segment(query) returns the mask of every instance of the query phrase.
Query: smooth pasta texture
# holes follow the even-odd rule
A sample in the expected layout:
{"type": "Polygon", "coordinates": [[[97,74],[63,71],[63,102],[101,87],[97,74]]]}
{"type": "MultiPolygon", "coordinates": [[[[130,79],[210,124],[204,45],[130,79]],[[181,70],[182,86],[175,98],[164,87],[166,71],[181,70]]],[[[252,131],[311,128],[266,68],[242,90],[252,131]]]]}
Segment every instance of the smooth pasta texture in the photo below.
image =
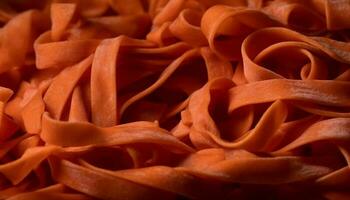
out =
{"type": "Polygon", "coordinates": [[[151,0],[52,0],[12,1],[0,1],[0,199],[18,200],[55,199],[71,200],[104,199],[126,200],[153,199],[322,199],[334,200],[350,198],[350,33],[350,0],[344,0],[151,0]]]}

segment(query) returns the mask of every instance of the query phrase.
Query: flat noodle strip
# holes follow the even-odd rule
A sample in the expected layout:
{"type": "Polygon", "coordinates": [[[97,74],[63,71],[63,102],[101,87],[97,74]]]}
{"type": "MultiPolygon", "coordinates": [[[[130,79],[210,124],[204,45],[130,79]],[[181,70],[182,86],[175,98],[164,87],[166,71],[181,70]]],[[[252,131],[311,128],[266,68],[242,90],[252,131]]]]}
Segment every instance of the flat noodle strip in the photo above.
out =
{"type": "Polygon", "coordinates": [[[252,104],[270,102],[280,99],[287,100],[297,100],[307,102],[311,102],[316,104],[334,106],[343,106],[348,107],[350,103],[348,100],[350,97],[348,93],[344,92],[349,85],[349,83],[340,81],[335,81],[307,80],[307,81],[279,79],[272,80],[269,80],[256,82],[232,88],[229,92],[232,99],[229,106],[229,112],[243,106],[252,104]],[[273,90],[275,93],[267,93],[268,90],[273,90]],[[327,83],[327,87],[323,86],[327,83]]]}
{"type": "MultiPolygon", "coordinates": [[[[264,158],[259,158],[252,155],[244,155],[248,152],[237,150],[238,151],[221,152],[217,149],[207,149],[198,152],[200,158],[193,158],[189,157],[183,164],[192,173],[202,176],[214,177],[218,179],[229,181],[237,181],[242,183],[263,184],[280,184],[292,181],[299,181],[309,179],[320,176],[320,175],[329,173],[330,169],[321,166],[320,163],[333,162],[332,158],[328,158],[324,157],[320,158],[314,158],[309,160],[305,158],[288,157],[264,158]],[[223,159],[221,158],[215,160],[215,163],[211,163],[211,165],[202,165],[206,158],[202,155],[211,156],[218,156],[215,154],[225,154],[223,159]],[[255,166],[258,162],[260,166],[258,172],[255,166]],[[288,173],[284,172],[286,169],[288,173]],[[197,163],[191,163],[195,161],[197,163]]],[[[194,157],[198,155],[193,155],[194,157]]]]}
{"type": "Polygon", "coordinates": [[[85,123],[72,123],[62,122],[51,119],[44,113],[43,119],[41,137],[46,143],[66,147],[86,146],[87,145],[95,146],[108,145],[112,146],[125,144],[131,142],[136,143],[140,143],[144,142],[149,143],[153,143],[170,147],[177,147],[177,150],[181,150],[185,152],[189,152],[193,151],[190,147],[178,141],[170,135],[168,134],[166,130],[159,128],[156,124],[149,122],[136,122],[125,124],[118,126],[105,128],[97,127],[91,124],[85,123]],[[69,135],[69,139],[67,139],[67,135],[69,135]]]}
{"type": "Polygon", "coordinates": [[[235,0],[48,0],[18,1],[2,0],[0,4],[0,199],[21,200],[47,199],[51,200],[134,199],[319,199],[329,200],[349,199],[350,165],[350,45],[349,0],[235,0]]]}
{"type": "Polygon", "coordinates": [[[94,197],[102,199],[138,199],[142,198],[147,199],[168,199],[171,195],[166,192],[149,188],[139,184],[123,179],[114,177],[107,174],[103,173],[80,166],[75,164],[68,161],[62,160],[64,161],[51,161],[52,171],[54,179],[76,190],[94,197]],[[83,180],[84,184],[83,185],[75,180],[83,180]],[[96,187],[97,184],[100,187],[96,187]]]}

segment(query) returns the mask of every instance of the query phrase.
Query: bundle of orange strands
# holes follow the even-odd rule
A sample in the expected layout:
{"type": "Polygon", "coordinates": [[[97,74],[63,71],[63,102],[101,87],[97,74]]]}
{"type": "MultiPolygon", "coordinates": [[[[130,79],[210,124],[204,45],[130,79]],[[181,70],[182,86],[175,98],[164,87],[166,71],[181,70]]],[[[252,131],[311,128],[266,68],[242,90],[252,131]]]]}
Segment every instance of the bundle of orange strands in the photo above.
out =
{"type": "Polygon", "coordinates": [[[1,0],[0,8],[0,199],[19,200],[73,200],[110,199],[117,200],[238,199],[289,199],[342,200],[350,197],[350,0],[1,0]]]}

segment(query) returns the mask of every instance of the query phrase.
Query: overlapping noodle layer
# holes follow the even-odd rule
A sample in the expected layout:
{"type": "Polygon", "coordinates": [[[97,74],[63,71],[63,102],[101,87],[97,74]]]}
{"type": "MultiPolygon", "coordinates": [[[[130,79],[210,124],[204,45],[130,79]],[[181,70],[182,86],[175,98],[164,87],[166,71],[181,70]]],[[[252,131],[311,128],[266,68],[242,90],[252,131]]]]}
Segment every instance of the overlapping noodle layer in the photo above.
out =
{"type": "Polygon", "coordinates": [[[114,199],[118,200],[163,199],[350,199],[350,90],[350,1],[318,0],[307,1],[295,0],[54,0],[11,1],[0,1],[0,199],[22,200],[43,199],[53,200],[114,199]]]}

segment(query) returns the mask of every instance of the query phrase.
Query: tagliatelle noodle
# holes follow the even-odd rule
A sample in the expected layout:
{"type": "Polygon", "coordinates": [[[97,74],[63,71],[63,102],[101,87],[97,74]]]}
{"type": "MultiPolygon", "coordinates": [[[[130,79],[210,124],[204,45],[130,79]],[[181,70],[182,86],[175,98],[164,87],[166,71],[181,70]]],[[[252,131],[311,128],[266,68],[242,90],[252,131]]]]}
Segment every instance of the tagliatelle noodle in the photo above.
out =
{"type": "Polygon", "coordinates": [[[318,0],[307,1],[293,0],[202,0],[83,0],[34,0],[29,3],[25,1],[2,1],[0,5],[0,199],[20,200],[49,199],[85,200],[96,199],[323,199],[336,200],[349,198],[350,172],[350,92],[350,66],[349,21],[350,1],[318,0]]]}

